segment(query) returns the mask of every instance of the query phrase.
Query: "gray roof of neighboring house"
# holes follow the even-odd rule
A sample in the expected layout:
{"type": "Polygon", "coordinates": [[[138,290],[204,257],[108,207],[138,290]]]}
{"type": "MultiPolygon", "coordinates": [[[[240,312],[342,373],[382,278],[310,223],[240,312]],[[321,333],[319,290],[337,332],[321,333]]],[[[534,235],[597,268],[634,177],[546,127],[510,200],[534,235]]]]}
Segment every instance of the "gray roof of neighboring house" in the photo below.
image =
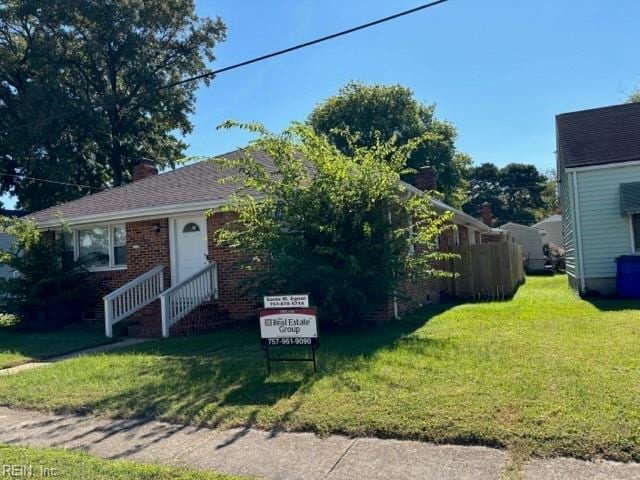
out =
{"type": "Polygon", "coordinates": [[[545,218],[533,225],[535,228],[535,226],[540,225],[544,223],[555,222],[562,222],[562,215],[560,214],[555,214],[545,218]]]}
{"type": "Polygon", "coordinates": [[[556,116],[558,162],[558,173],[569,167],[587,166],[640,160],[640,103],[630,103],[561,114],[556,116]]]}
{"type": "Polygon", "coordinates": [[[514,222],[508,222],[498,227],[498,229],[503,230],[518,230],[534,232],[538,233],[542,231],[542,230],[534,227],[516,223],[514,222]]]}
{"type": "MultiPolygon", "coordinates": [[[[185,205],[209,202],[213,204],[224,201],[237,190],[237,185],[229,184],[220,184],[219,180],[231,175],[231,171],[222,171],[214,162],[202,161],[167,172],[142,179],[132,183],[93,194],[34,213],[30,216],[39,223],[57,221],[60,217],[67,221],[72,221],[79,218],[139,211],[154,207],[185,205]]],[[[271,158],[261,152],[254,152],[254,157],[270,171],[275,169],[271,158]]],[[[227,158],[237,158],[244,154],[244,150],[237,150],[220,156],[227,158]]]]}

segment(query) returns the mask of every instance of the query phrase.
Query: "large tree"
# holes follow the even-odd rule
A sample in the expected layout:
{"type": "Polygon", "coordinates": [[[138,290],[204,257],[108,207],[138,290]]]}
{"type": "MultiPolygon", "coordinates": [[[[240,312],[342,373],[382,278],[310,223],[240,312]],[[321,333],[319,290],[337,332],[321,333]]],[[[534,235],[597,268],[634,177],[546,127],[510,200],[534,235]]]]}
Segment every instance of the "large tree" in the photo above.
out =
{"type": "Polygon", "coordinates": [[[534,165],[512,163],[500,168],[491,163],[484,163],[471,169],[469,173],[470,191],[470,198],[463,206],[464,211],[477,217],[481,215],[482,204],[486,202],[491,204],[496,225],[512,222],[528,225],[534,223],[546,214],[554,211],[557,206],[555,194],[555,185],[552,185],[553,179],[540,173],[534,165]]]}
{"type": "Polygon", "coordinates": [[[86,0],[10,0],[0,7],[0,151],[2,161],[2,192],[10,191],[18,196],[20,206],[29,209],[40,208],[79,196],[88,190],[67,183],[97,188],[121,184],[129,180],[133,166],[143,157],[154,159],[160,166],[173,165],[186,146],[175,133],[188,133],[192,127],[188,116],[194,109],[196,82],[173,86],[179,80],[206,72],[206,61],[213,61],[213,47],[225,37],[225,28],[220,19],[198,18],[192,0],[106,0],[98,2],[86,0]],[[24,177],[44,178],[62,183],[45,183],[24,177]]]}
{"type": "MultiPolygon", "coordinates": [[[[345,154],[352,154],[356,147],[373,147],[377,141],[388,142],[395,138],[398,145],[404,145],[413,139],[422,138],[422,143],[412,154],[408,162],[409,168],[416,169],[429,165],[437,171],[439,189],[447,202],[455,206],[461,205],[466,198],[466,170],[471,166],[471,159],[466,155],[457,151],[455,144],[457,133],[455,127],[451,123],[439,120],[435,116],[435,106],[419,103],[410,89],[399,85],[364,85],[360,83],[351,82],[342,88],[336,96],[331,97],[316,107],[308,118],[308,122],[316,132],[324,134],[345,154]]],[[[409,175],[404,178],[411,181],[413,176],[409,175]]]]}

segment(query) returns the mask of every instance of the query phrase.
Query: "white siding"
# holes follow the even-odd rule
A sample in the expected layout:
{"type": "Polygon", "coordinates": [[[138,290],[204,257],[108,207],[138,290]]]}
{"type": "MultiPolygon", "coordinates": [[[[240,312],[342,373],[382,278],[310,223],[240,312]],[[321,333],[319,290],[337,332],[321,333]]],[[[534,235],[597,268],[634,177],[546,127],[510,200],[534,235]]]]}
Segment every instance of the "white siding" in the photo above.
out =
{"type": "Polygon", "coordinates": [[[632,253],[628,218],[621,214],[620,205],[619,184],[629,182],[640,181],[640,166],[627,166],[583,171],[578,171],[577,175],[578,191],[578,198],[580,209],[580,229],[582,240],[582,250],[585,278],[594,278],[615,277],[616,273],[615,257],[632,253]]]}
{"type": "Polygon", "coordinates": [[[552,243],[559,246],[563,246],[562,221],[561,219],[555,219],[556,216],[554,215],[553,219],[546,219],[533,225],[533,227],[542,230],[546,231],[546,235],[544,238],[544,243],[552,243]]]}
{"type": "Polygon", "coordinates": [[[565,252],[566,271],[568,275],[575,277],[578,275],[578,270],[575,231],[575,219],[573,209],[573,199],[572,201],[573,190],[571,186],[571,176],[565,173],[561,177],[559,186],[560,198],[560,206],[563,213],[563,221],[562,225],[563,241],[565,252]]]}
{"type": "Polygon", "coordinates": [[[543,243],[541,231],[535,228],[513,223],[508,223],[500,227],[501,230],[505,230],[511,232],[511,238],[513,239],[523,247],[523,252],[528,260],[544,260],[543,243]]]}

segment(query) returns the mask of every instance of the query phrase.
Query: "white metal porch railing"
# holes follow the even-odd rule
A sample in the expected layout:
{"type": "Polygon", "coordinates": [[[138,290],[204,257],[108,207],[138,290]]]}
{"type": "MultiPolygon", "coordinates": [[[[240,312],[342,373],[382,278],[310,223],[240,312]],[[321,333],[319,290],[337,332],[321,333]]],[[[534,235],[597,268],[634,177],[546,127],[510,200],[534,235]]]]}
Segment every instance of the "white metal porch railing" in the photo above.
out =
{"type": "Polygon", "coordinates": [[[155,267],[107,295],[103,297],[105,314],[105,333],[107,337],[112,337],[113,333],[113,325],[118,322],[157,299],[164,289],[164,283],[163,274],[164,266],[160,266],[155,267]]]}
{"type": "Polygon", "coordinates": [[[163,337],[169,337],[169,328],[204,302],[212,298],[218,299],[218,289],[217,266],[214,261],[202,269],[178,284],[168,289],[160,295],[162,316],[162,333],[163,337]]]}

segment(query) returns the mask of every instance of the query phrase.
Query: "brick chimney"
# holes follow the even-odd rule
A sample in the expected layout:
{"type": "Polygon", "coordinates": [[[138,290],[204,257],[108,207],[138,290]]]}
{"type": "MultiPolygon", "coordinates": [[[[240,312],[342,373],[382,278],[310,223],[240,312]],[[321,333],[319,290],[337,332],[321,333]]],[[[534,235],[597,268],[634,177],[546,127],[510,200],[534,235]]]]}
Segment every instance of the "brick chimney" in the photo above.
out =
{"type": "Polygon", "coordinates": [[[134,182],[148,177],[153,176],[158,174],[158,170],[154,162],[148,159],[143,158],[134,166],[133,171],[133,180],[134,182]]]}
{"type": "Polygon", "coordinates": [[[415,178],[415,187],[423,191],[437,190],[437,173],[432,166],[422,166],[418,171],[415,178]]]}
{"type": "Polygon", "coordinates": [[[484,202],[481,206],[481,215],[483,223],[491,227],[493,224],[492,205],[488,202],[484,202]]]}

